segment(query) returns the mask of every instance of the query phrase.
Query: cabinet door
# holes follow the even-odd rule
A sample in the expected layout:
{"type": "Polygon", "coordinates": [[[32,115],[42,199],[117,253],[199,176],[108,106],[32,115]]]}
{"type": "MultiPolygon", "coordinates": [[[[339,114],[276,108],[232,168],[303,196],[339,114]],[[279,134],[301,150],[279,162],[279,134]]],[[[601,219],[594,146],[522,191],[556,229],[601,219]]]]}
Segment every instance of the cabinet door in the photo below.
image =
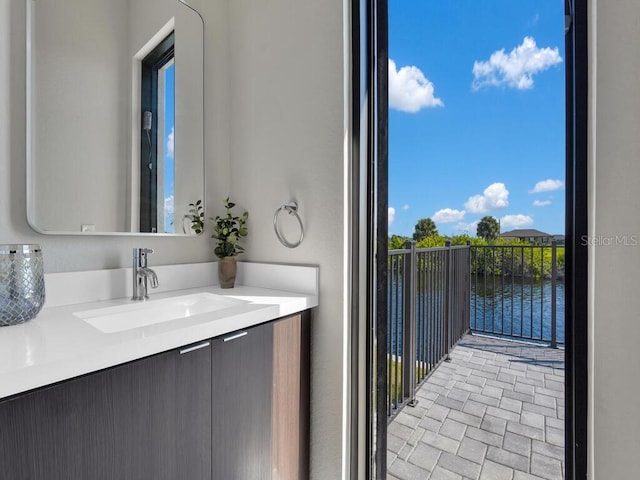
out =
{"type": "Polygon", "coordinates": [[[271,478],[271,433],[272,359],[273,325],[269,323],[214,339],[212,347],[212,407],[213,411],[212,426],[212,476],[214,480],[265,480],[271,478]]]}
{"type": "Polygon", "coordinates": [[[15,480],[110,480],[143,479],[174,480],[178,478],[210,478],[211,429],[210,348],[204,348],[183,354],[173,351],[151,357],[35,391],[0,403],[0,478],[15,480]]]}
{"type": "Polygon", "coordinates": [[[215,339],[212,349],[213,407],[212,431],[213,439],[213,454],[212,459],[213,479],[256,480],[304,480],[309,478],[309,314],[304,313],[215,339]]]}

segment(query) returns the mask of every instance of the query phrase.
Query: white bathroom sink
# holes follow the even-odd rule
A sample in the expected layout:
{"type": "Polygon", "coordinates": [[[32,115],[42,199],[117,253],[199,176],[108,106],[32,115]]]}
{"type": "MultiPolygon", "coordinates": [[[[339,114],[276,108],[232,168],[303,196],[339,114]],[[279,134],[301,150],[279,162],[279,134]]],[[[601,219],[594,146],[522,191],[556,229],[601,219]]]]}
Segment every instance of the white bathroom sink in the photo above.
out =
{"type": "Polygon", "coordinates": [[[113,333],[156,324],[164,322],[225,309],[244,304],[248,301],[205,292],[142,302],[137,302],[105,308],[88,310],[74,313],[74,315],[96,328],[105,333],[113,333]]]}

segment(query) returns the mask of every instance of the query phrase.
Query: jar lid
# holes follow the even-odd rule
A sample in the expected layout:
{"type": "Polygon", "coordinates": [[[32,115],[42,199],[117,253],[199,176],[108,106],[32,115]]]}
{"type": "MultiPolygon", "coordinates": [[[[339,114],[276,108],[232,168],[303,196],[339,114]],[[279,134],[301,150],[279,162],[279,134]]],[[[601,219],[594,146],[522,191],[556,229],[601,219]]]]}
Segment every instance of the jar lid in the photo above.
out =
{"type": "Polygon", "coordinates": [[[12,254],[21,253],[25,254],[32,253],[38,253],[42,251],[40,245],[36,244],[0,244],[0,254],[12,254]]]}

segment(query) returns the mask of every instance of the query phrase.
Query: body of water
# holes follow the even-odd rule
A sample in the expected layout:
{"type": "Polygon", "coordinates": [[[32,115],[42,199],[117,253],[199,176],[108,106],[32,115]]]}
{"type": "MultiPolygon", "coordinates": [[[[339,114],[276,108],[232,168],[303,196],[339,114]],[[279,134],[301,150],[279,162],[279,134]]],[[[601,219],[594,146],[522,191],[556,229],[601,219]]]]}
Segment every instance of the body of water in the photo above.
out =
{"type": "MultiPolygon", "coordinates": [[[[552,313],[552,286],[550,280],[536,280],[516,277],[512,283],[510,278],[493,277],[481,278],[476,279],[472,278],[471,289],[471,328],[481,331],[520,337],[528,339],[547,341],[551,341],[552,313]]],[[[558,343],[564,343],[564,336],[565,290],[563,281],[556,281],[556,338],[558,343]]]]}
{"type": "MultiPolygon", "coordinates": [[[[551,341],[552,310],[551,306],[552,294],[551,281],[516,278],[512,282],[510,278],[490,277],[475,279],[472,275],[470,302],[470,321],[471,329],[481,332],[518,337],[529,340],[551,341]]],[[[431,289],[416,292],[416,328],[418,340],[418,356],[422,348],[420,339],[424,339],[425,344],[438,344],[442,338],[442,319],[444,315],[444,292],[441,286],[436,286],[431,289]]],[[[388,293],[388,352],[393,355],[402,355],[402,318],[403,312],[401,279],[398,284],[390,283],[388,293]]],[[[565,309],[564,282],[556,281],[556,339],[559,344],[564,344],[564,315],[565,309]]]]}

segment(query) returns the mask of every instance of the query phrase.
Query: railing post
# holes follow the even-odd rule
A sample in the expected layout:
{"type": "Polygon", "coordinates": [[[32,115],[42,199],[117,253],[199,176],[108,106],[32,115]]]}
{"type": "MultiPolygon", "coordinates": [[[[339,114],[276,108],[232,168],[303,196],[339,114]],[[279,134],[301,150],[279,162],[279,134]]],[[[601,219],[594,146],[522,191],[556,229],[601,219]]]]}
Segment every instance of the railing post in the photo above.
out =
{"type": "Polygon", "coordinates": [[[556,240],[553,240],[551,246],[552,250],[551,259],[551,348],[557,348],[556,325],[556,291],[557,269],[557,259],[556,250],[557,244],[556,240]]]}
{"type": "Polygon", "coordinates": [[[402,370],[403,398],[408,398],[408,405],[415,406],[417,402],[414,397],[415,393],[416,374],[415,373],[416,364],[415,317],[415,283],[416,261],[416,241],[410,241],[405,243],[405,248],[410,250],[408,258],[405,256],[406,265],[403,265],[403,333],[402,370]]]}
{"type": "Polygon", "coordinates": [[[471,323],[471,274],[472,260],[471,241],[467,239],[466,244],[468,248],[467,276],[467,280],[466,284],[468,300],[466,307],[465,330],[468,334],[472,334],[470,325],[471,323]]]}
{"type": "Polygon", "coordinates": [[[451,269],[452,265],[451,256],[452,253],[451,248],[451,240],[446,240],[445,244],[446,248],[445,273],[446,277],[445,284],[445,303],[444,342],[445,361],[449,362],[451,360],[449,354],[450,332],[451,300],[451,269]]]}

